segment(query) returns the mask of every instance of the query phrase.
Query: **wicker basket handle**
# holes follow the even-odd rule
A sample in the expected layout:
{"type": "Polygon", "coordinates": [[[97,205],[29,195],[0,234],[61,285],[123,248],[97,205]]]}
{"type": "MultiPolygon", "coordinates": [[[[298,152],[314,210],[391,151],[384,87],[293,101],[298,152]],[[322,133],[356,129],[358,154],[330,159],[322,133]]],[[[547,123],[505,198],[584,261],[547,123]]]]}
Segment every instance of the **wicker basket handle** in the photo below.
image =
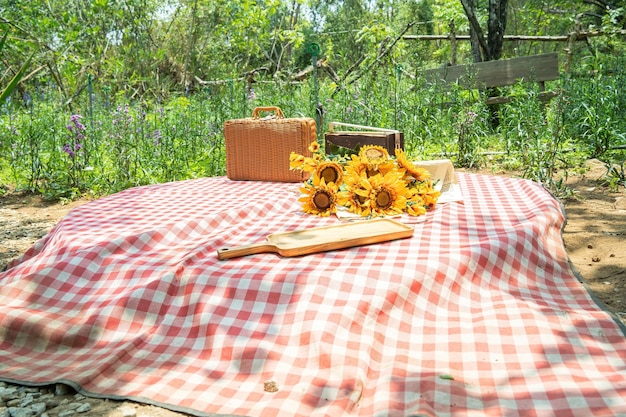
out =
{"type": "Polygon", "coordinates": [[[277,118],[284,118],[284,115],[282,111],[279,107],[273,106],[270,106],[266,107],[257,107],[253,110],[252,117],[252,118],[257,119],[259,118],[259,113],[262,112],[275,112],[277,118]]]}

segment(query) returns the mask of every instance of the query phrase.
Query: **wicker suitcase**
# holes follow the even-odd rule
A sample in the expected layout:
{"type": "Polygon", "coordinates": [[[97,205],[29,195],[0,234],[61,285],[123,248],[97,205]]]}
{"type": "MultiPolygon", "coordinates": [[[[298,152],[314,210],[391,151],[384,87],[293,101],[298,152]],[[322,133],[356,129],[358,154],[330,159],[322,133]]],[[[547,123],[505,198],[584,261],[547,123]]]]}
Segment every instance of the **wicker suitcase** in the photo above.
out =
{"type": "Polygon", "coordinates": [[[229,120],[224,123],[224,131],[226,155],[226,176],[232,180],[271,181],[276,182],[300,182],[308,179],[309,173],[289,169],[289,157],[291,152],[295,152],[301,155],[313,156],[308,149],[310,144],[317,139],[315,119],[309,118],[285,118],[281,109],[277,107],[258,107],[253,110],[251,118],[229,120]],[[275,113],[265,117],[260,116],[261,112],[275,113]]]}
{"type": "Polygon", "coordinates": [[[325,135],[325,153],[330,154],[343,153],[342,151],[346,149],[353,150],[366,145],[377,145],[386,148],[390,155],[393,156],[396,148],[404,149],[404,137],[402,132],[395,130],[335,122],[329,123],[329,130],[325,135]],[[358,130],[352,130],[336,131],[335,126],[341,126],[352,129],[360,129],[358,130]]]}

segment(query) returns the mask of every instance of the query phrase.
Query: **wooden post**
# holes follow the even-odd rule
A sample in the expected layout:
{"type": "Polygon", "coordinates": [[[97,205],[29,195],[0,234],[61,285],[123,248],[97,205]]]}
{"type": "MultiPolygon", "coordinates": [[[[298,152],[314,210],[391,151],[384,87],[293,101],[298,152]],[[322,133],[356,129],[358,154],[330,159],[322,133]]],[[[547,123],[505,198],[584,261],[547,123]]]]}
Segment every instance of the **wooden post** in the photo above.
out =
{"type": "Polygon", "coordinates": [[[566,57],[565,70],[566,74],[571,72],[571,66],[573,58],[573,55],[574,45],[576,41],[577,36],[576,32],[572,32],[569,36],[566,49],[565,48],[567,59],[566,57]]]}
{"type": "Polygon", "coordinates": [[[454,19],[451,19],[449,24],[450,28],[450,34],[451,56],[451,60],[450,64],[452,65],[456,65],[457,61],[456,35],[454,19]]]}
{"type": "Polygon", "coordinates": [[[578,39],[580,32],[581,27],[579,17],[577,15],[574,27],[574,31],[570,33],[568,37],[567,46],[566,50],[567,56],[565,67],[565,72],[570,73],[572,65],[575,44],[578,39]]]}

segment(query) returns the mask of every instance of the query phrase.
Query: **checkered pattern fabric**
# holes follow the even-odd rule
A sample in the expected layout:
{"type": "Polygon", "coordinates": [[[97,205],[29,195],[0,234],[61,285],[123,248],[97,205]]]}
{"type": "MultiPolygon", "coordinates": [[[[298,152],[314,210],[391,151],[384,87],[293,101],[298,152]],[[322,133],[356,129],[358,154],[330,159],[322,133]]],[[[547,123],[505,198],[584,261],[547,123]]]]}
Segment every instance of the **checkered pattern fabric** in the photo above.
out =
{"type": "Polygon", "coordinates": [[[219,262],[216,255],[219,248],[261,242],[270,233],[334,224],[338,219],[303,215],[297,201],[297,184],[234,182],[220,176],[130,189],[75,208],[57,226],[0,275],[0,379],[35,384],[69,382],[89,396],[133,399],[199,415],[230,414],[245,416],[585,416],[626,415],[626,339],[618,323],[594,302],[571,268],[560,234],[565,219],[559,203],[537,183],[520,179],[457,173],[465,202],[440,204],[424,217],[399,219],[416,227],[413,238],[288,259],[269,252],[219,262]],[[264,390],[265,381],[273,381],[278,390],[264,390]]]}

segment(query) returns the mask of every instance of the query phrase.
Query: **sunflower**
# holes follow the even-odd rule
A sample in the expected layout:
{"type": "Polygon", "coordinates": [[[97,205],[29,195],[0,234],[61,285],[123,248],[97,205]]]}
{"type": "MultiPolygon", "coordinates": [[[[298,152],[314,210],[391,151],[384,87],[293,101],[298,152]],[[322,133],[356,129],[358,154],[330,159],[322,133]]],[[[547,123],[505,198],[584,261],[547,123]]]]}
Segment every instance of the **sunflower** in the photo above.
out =
{"type": "Polygon", "coordinates": [[[430,173],[425,169],[417,167],[410,161],[407,158],[405,153],[402,149],[396,148],[395,151],[398,167],[406,170],[407,173],[411,176],[417,181],[425,181],[430,179],[430,173]]]}
{"type": "Polygon", "coordinates": [[[327,184],[334,183],[338,185],[341,184],[343,176],[343,169],[339,164],[335,162],[330,161],[328,162],[321,162],[317,168],[316,173],[319,178],[324,179],[327,184]]]}
{"type": "Polygon", "coordinates": [[[351,172],[357,175],[364,173],[369,177],[379,174],[384,175],[390,171],[395,170],[395,165],[394,160],[390,159],[377,165],[367,164],[365,159],[362,159],[360,156],[353,154],[350,161],[345,162],[346,172],[351,172]]]}
{"type": "Polygon", "coordinates": [[[349,212],[366,217],[371,214],[371,207],[370,200],[371,188],[366,175],[364,172],[360,174],[351,173],[344,176],[344,183],[345,187],[338,193],[338,204],[347,208],[349,212]]]}
{"type": "Polygon", "coordinates": [[[409,199],[407,207],[407,214],[414,216],[418,216],[426,214],[427,211],[432,211],[434,208],[441,193],[438,191],[431,188],[421,193],[414,189],[414,193],[409,199]]]}
{"type": "Polygon", "coordinates": [[[433,186],[432,182],[429,178],[428,180],[420,181],[411,181],[411,188],[415,189],[416,193],[420,194],[424,194],[428,193],[433,190],[433,186]]]}
{"type": "Polygon", "coordinates": [[[353,154],[349,157],[352,158],[346,162],[345,166],[346,174],[348,174],[357,179],[362,173],[366,173],[367,169],[367,165],[360,159],[358,155],[353,154]]]}
{"type": "Polygon", "coordinates": [[[426,214],[426,209],[424,199],[419,195],[414,195],[411,200],[407,207],[407,214],[414,216],[418,216],[426,214]]]}
{"type": "Polygon", "coordinates": [[[305,183],[303,187],[300,188],[300,192],[304,195],[297,200],[302,203],[303,212],[321,216],[328,216],[336,211],[338,187],[335,183],[326,184],[325,180],[316,175],[314,175],[311,182],[305,183]]]}
{"type": "Polygon", "coordinates": [[[435,190],[431,189],[430,191],[422,195],[427,210],[430,211],[434,209],[437,202],[441,194],[440,191],[435,190]]]}
{"type": "Polygon", "coordinates": [[[418,167],[408,160],[403,150],[396,150],[394,159],[385,148],[375,145],[366,145],[356,154],[352,154],[348,157],[328,157],[321,152],[318,142],[311,142],[308,151],[313,152],[311,156],[298,155],[292,152],[290,156],[290,169],[302,170],[312,174],[300,189],[302,195],[298,198],[304,212],[320,216],[327,216],[337,212],[338,207],[346,208],[349,212],[365,217],[396,215],[404,212],[413,216],[423,215],[434,208],[440,195],[433,187],[433,181],[427,170],[418,167]]]}
{"type": "Polygon", "coordinates": [[[407,205],[407,196],[409,192],[405,183],[402,178],[403,174],[397,171],[391,171],[384,175],[380,174],[370,178],[370,182],[372,189],[370,200],[372,215],[378,216],[401,214],[407,205]]]}
{"type": "Polygon", "coordinates": [[[385,175],[389,172],[391,171],[395,171],[397,170],[395,162],[391,159],[389,159],[389,160],[378,165],[376,173],[379,173],[384,176],[385,175]]]}
{"type": "Polygon", "coordinates": [[[319,165],[320,162],[314,158],[308,157],[291,152],[290,155],[289,166],[290,164],[290,170],[294,170],[307,172],[311,173],[315,171],[319,165]]]}
{"type": "Polygon", "coordinates": [[[304,164],[305,160],[305,156],[296,153],[292,151],[290,154],[289,159],[290,169],[294,170],[298,170],[301,169],[304,164]]]}
{"type": "Polygon", "coordinates": [[[361,148],[359,152],[359,157],[363,164],[367,165],[369,169],[377,168],[380,164],[386,163],[389,159],[389,154],[386,148],[376,145],[366,145],[361,148]]]}
{"type": "Polygon", "coordinates": [[[316,140],[309,145],[308,149],[311,153],[315,153],[319,151],[320,150],[320,146],[318,142],[316,140]]]}

